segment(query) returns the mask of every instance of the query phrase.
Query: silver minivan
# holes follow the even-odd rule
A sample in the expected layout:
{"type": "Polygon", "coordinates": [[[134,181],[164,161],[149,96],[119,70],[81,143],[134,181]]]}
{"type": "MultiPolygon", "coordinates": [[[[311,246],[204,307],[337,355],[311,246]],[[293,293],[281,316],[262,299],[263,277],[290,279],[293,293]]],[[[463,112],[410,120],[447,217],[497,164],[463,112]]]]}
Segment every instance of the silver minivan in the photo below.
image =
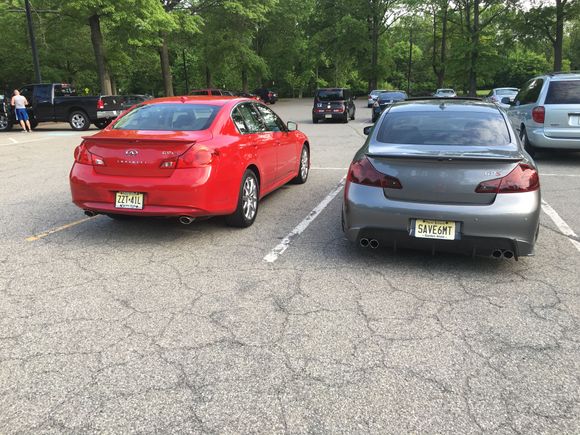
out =
{"type": "Polygon", "coordinates": [[[580,73],[552,73],[533,78],[523,85],[512,103],[506,98],[502,99],[502,103],[510,105],[507,111],[509,119],[529,154],[533,156],[538,149],[563,149],[580,150],[580,73]]]}

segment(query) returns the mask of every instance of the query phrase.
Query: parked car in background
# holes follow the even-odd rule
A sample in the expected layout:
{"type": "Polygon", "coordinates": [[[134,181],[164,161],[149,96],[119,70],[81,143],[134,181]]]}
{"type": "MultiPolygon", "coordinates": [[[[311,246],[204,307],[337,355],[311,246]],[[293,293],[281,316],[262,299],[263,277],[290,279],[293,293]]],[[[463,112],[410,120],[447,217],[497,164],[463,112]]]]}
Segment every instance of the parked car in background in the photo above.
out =
{"type": "Polygon", "coordinates": [[[258,95],[251,93],[240,91],[236,91],[235,90],[234,95],[238,97],[249,98],[260,102],[263,100],[258,95]]]}
{"type": "Polygon", "coordinates": [[[10,118],[11,112],[9,107],[9,103],[6,99],[4,95],[0,94],[0,131],[8,131],[12,126],[11,124],[12,122],[10,118]],[[10,123],[10,128],[8,127],[10,123]]]}
{"type": "Polygon", "coordinates": [[[373,90],[369,93],[368,98],[367,107],[370,108],[372,108],[374,103],[376,100],[379,94],[383,92],[385,92],[388,90],[373,90]]]}
{"type": "Polygon", "coordinates": [[[153,97],[149,95],[136,94],[134,95],[124,95],[120,96],[121,105],[121,109],[124,110],[128,109],[134,105],[147,101],[153,98],[153,97]]]}
{"type": "Polygon", "coordinates": [[[518,88],[504,87],[506,88],[495,88],[491,90],[484,100],[494,103],[505,109],[509,108],[509,104],[502,103],[502,100],[507,97],[512,103],[519,90],[518,88]]]}
{"type": "Polygon", "coordinates": [[[224,92],[230,92],[215,88],[209,88],[207,89],[195,89],[190,91],[189,95],[192,96],[220,96],[224,95],[224,92]]]}
{"type": "Polygon", "coordinates": [[[348,123],[349,119],[354,120],[356,109],[354,102],[354,98],[350,89],[342,88],[323,88],[317,90],[315,94],[312,112],[312,119],[315,124],[322,120],[340,120],[345,123],[348,123]]]}
{"type": "MultiPolygon", "coordinates": [[[[122,112],[119,96],[77,96],[74,87],[68,84],[58,83],[50,84],[33,84],[22,87],[19,91],[28,101],[31,105],[27,108],[32,128],[36,127],[41,122],[68,122],[73,130],[87,130],[92,123],[99,128],[103,128],[122,112]]],[[[5,103],[7,115],[0,124],[0,131],[9,131],[16,122],[15,116],[10,105],[10,100],[7,95],[5,103]]]]}
{"type": "Polygon", "coordinates": [[[275,104],[278,99],[278,94],[274,90],[267,88],[259,88],[253,91],[253,93],[259,96],[263,102],[270,104],[275,104]]]}
{"type": "Polygon", "coordinates": [[[541,202],[538,172],[534,161],[523,149],[507,119],[507,115],[494,104],[464,99],[448,100],[427,99],[401,102],[386,110],[374,127],[365,127],[365,133],[370,135],[363,147],[357,152],[348,170],[342,214],[343,229],[348,239],[364,247],[376,248],[380,245],[396,248],[407,247],[437,251],[454,251],[498,258],[516,258],[533,254],[538,233],[541,202]]]}
{"type": "Polygon", "coordinates": [[[83,140],[74,153],[75,161],[70,173],[70,183],[73,202],[88,215],[105,214],[118,220],[130,216],[155,216],[179,218],[180,223],[188,224],[198,217],[225,215],[228,224],[239,227],[251,226],[257,216],[259,199],[290,181],[300,184],[307,181],[310,165],[310,147],[308,139],[293,122],[286,123],[268,107],[253,100],[242,98],[172,97],[147,101],[125,113],[104,130],[83,140]]]}
{"type": "Polygon", "coordinates": [[[558,149],[580,150],[580,73],[552,73],[535,77],[522,86],[512,103],[506,98],[501,102],[511,105],[507,111],[511,123],[518,133],[521,140],[529,154],[533,156],[537,150],[558,149]]]}
{"type": "Polygon", "coordinates": [[[433,96],[437,98],[452,98],[457,97],[457,96],[456,92],[452,89],[445,88],[441,89],[437,89],[433,96]]]}
{"type": "Polygon", "coordinates": [[[384,110],[389,107],[394,103],[406,100],[408,98],[407,94],[403,91],[385,91],[378,95],[376,100],[373,105],[372,114],[372,122],[376,122],[376,121],[384,110]]]}

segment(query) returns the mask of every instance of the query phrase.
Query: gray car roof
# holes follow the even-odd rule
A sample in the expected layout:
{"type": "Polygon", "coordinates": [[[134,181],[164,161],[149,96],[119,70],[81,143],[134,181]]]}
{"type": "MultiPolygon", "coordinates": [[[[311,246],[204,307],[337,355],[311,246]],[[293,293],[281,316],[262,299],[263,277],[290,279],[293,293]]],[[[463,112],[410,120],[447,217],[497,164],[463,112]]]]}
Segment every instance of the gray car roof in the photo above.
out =
{"type": "Polygon", "coordinates": [[[444,110],[452,112],[462,112],[466,111],[475,112],[501,113],[496,104],[475,100],[447,99],[443,100],[439,99],[433,100],[404,101],[391,106],[390,111],[434,111],[444,110]]]}

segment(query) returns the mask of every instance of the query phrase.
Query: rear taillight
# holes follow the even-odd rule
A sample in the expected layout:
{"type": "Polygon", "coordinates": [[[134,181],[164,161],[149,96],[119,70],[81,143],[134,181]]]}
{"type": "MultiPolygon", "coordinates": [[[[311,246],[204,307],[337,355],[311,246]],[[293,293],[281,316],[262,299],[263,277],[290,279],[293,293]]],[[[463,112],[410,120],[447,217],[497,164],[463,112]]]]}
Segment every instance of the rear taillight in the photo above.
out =
{"type": "Polygon", "coordinates": [[[532,111],[532,117],[534,121],[534,122],[538,123],[543,124],[545,120],[545,108],[542,106],[537,106],[539,107],[535,107],[532,111]]]}
{"type": "Polygon", "coordinates": [[[178,158],[164,161],[160,166],[161,169],[174,169],[195,168],[208,166],[212,163],[215,153],[210,149],[203,147],[197,147],[193,146],[180,156],[178,158]]]}
{"type": "Polygon", "coordinates": [[[103,110],[104,108],[104,103],[102,99],[100,97],[99,100],[97,102],[97,110],[103,110]]]}
{"type": "Polygon", "coordinates": [[[538,172],[532,167],[526,164],[520,164],[505,177],[485,181],[480,183],[475,190],[476,193],[515,193],[528,192],[538,190],[540,186],[538,172]]]}
{"type": "Polygon", "coordinates": [[[348,181],[357,184],[386,188],[397,189],[403,188],[400,182],[397,178],[382,173],[376,170],[366,156],[361,159],[353,162],[350,166],[348,173],[348,181]]]}
{"type": "Polygon", "coordinates": [[[81,164],[97,166],[106,166],[103,158],[89,152],[83,143],[75,148],[74,155],[75,162],[81,164]]]}

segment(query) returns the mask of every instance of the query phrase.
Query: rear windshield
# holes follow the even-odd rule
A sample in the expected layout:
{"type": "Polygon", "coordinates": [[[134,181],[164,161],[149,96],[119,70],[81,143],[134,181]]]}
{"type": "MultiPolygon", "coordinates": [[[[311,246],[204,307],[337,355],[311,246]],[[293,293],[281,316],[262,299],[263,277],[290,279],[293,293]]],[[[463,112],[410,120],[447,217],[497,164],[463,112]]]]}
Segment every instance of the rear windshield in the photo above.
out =
{"type": "Polygon", "coordinates": [[[476,112],[442,112],[421,111],[417,112],[389,112],[379,127],[377,140],[385,143],[427,145],[460,145],[489,146],[506,145],[510,143],[509,131],[503,118],[500,114],[476,112]]]}
{"type": "Polygon", "coordinates": [[[211,93],[207,90],[194,90],[190,92],[190,95],[195,96],[202,96],[202,95],[206,96],[210,94],[211,93]]]}
{"type": "Polygon", "coordinates": [[[580,80],[574,80],[572,81],[554,81],[550,83],[545,102],[545,104],[580,104],[580,80]]]}
{"type": "Polygon", "coordinates": [[[219,106],[196,104],[170,103],[165,103],[161,104],[150,104],[137,107],[125,115],[114,125],[113,129],[126,130],[147,130],[170,131],[195,131],[207,129],[211,124],[220,108],[219,106]]]}
{"type": "Polygon", "coordinates": [[[407,98],[406,94],[405,94],[401,92],[384,92],[379,95],[379,100],[402,100],[407,98]]]}
{"type": "Polygon", "coordinates": [[[448,89],[441,89],[436,92],[439,94],[450,94],[454,93],[454,90],[448,89]]]}
{"type": "Polygon", "coordinates": [[[343,90],[341,89],[334,89],[332,90],[319,90],[317,93],[317,99],[320,101],[325,101],[344,100],[343,90]]]}
{"type": "Polygon", "coordinates": [[[506,96],[515,95],[518,93],[518,89],[497,89],[496,91],[496,95],[502,95],[506,96]]]}

